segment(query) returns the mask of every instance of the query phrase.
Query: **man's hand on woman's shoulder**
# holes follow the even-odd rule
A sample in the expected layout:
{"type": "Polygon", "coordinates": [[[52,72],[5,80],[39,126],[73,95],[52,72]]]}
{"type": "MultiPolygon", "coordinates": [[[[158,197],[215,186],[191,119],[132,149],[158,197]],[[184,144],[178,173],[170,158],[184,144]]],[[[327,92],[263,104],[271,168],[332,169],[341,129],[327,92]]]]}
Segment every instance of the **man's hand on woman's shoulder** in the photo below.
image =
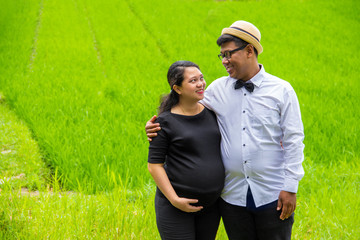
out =
{"type": "Polygon", "coordinates": [[[153,140],[151,139],[157,136],[157,134],[156,132],[160,130],[160,125],[159,123],[155,123],[155,121],[157,118],[157,116],[155,115],[146,123],[145,128],[146,133],[149,142],[153,140]]]}

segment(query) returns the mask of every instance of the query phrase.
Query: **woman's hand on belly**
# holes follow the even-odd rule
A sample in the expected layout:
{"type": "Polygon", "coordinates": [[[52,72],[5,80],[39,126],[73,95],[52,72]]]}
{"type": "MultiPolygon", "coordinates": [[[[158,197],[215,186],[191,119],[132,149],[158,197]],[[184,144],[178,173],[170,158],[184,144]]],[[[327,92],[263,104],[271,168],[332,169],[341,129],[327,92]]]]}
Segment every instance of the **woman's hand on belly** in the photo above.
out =
{"type": "Polygon", "coordinates": [[[164,168],[164,164],[154,164],[148,163],[148,167],[149,171],[158,187],[165,196],[171,203],[173,206],[185,212],[195,212],[199,211],[204,207],[200,206],[196,206],[190,205],[198,202],[198,199],[192,199],[180,197],[177,195],[168,177],[164,168]]]}
{"type": "Polygon", "coordinates": [[[201,206],[196,206],[190,205],[198,202],[198,200],[196,199],[192,199],[186,198],[178,197],[171,200],[170,201],[173,206],[185,212],[197,212],[204,208],[201,206]]]}

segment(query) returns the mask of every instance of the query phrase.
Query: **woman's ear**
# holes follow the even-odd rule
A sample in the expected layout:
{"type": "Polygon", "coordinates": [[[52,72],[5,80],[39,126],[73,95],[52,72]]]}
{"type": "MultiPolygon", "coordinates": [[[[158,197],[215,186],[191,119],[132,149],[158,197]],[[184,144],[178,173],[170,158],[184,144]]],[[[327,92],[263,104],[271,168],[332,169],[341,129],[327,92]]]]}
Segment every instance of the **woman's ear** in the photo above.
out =
{"type": "Polygon", "coordinates": [[[181,95],[181,87],[177,86],[178,85],[173,85],[173,90],[179,95],[181,95]]]}

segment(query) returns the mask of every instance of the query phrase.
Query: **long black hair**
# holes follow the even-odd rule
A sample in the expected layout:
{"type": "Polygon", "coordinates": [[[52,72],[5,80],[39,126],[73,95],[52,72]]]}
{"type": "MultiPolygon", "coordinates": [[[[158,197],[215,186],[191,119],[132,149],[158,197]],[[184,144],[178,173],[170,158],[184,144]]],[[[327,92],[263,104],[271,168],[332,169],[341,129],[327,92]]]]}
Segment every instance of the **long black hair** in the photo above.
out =
{"type": "Polygon", "coordinates": [[[174,85],[181,86],[184,79],[184,76],[185,68],[190,67],[195,67],[199,69],[200,70],[199,66],[196,64],[192,62],[188,61],[175,61],[169,68],[167,75],[168,82],[170,86],[171,90],[170,94],[165,95],[161,97],[159,109],[158,107],[158,114],[162,114],[161,113],[166,111],[170,111],[172,107],[178,104],[179,100],[179,96],[176,91],[172,90],[174,85]]]}

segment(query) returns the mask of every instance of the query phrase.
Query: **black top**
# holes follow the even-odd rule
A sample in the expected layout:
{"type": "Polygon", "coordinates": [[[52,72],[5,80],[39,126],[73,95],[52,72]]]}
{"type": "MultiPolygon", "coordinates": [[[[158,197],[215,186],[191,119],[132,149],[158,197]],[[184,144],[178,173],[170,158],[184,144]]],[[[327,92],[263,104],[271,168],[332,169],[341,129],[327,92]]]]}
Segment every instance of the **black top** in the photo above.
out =
{"type": "Polygon", "coordinates": [[[220,195],[224,185],[225,173],[220,151],[220,143],[221,137],[215,114],[206,108],[202,112],[193,116],[188,116],[175,114],[168,111],[160,114],[156,121],[160,123],[161,129],[156,137],[150,142],[148,160],[149,163],[164,163],[164,167],[171,183],[174,189],[179,197],[194,198],[199,200],[198,205],[206,207],[211,205],[217,200],[220,195]]]}

